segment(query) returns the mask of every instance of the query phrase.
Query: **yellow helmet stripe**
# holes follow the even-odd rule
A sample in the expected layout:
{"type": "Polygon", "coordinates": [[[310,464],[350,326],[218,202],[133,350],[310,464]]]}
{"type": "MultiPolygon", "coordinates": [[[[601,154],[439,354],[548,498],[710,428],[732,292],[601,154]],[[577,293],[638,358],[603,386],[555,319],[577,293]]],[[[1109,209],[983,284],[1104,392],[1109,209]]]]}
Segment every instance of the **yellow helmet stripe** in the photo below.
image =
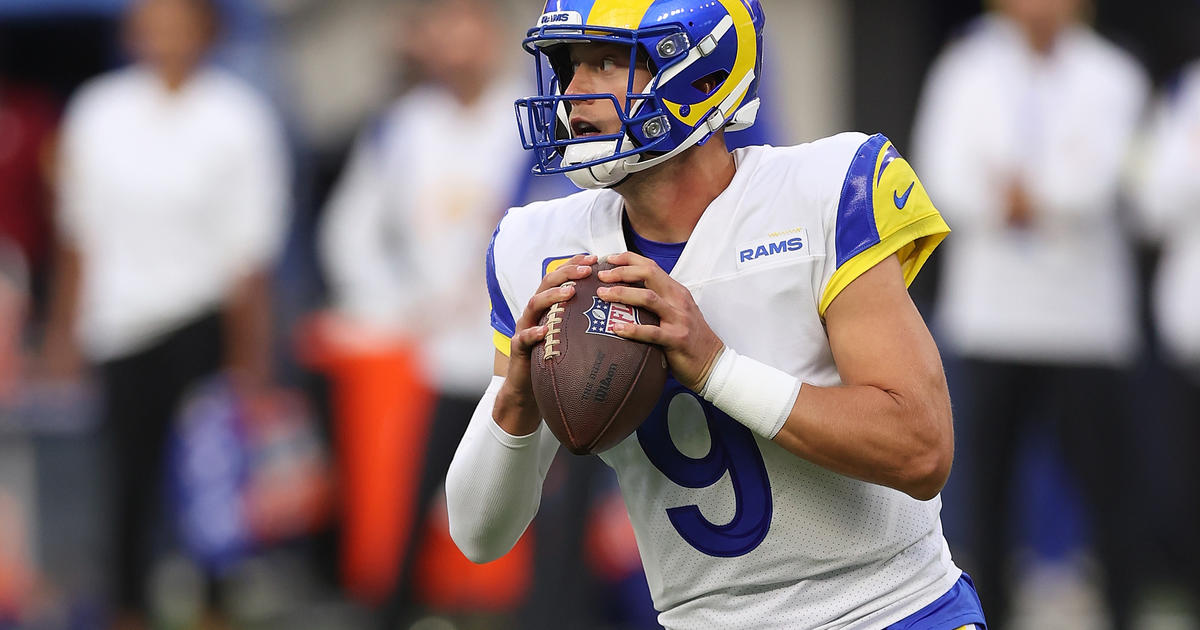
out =
{"type": "Polygon", "coordinates": [[[638,30],[648,9],[657,0],[596,0],[586,21],[586,25],[638,30]]]}
{"type": "MultiPolygon", "coordinates": [[[[694,126],[713,108],[729,97],[744,77],[754,69],[758,56],[756,35],[753,24],[753,17],[744,3],[740,0],[717,0],[725,7],[733,19],[739,43],[738,52],[730,75],[722,87],[703,102],[693,105],[688,116],[681,116],[683,104],[676,103],[664,100],[664,104],[673,115],[688,126],[694,126]]],[[[743,94],[736,101],[729,111],[735,111],[745,98],[743,94]]]]}

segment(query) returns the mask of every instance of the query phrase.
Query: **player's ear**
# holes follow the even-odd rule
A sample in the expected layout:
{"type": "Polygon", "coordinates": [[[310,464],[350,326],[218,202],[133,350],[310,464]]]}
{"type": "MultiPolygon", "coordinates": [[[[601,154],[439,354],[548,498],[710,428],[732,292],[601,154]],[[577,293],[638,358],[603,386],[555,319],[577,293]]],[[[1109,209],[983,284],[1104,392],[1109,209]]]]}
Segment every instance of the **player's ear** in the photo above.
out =
{"type": "Polygon", "coordinates": [[[695,83],[695,86],[702,92],[706,94],[711,94],[715,91],[719,84],[717,74],[710,74],[695,83]]]}

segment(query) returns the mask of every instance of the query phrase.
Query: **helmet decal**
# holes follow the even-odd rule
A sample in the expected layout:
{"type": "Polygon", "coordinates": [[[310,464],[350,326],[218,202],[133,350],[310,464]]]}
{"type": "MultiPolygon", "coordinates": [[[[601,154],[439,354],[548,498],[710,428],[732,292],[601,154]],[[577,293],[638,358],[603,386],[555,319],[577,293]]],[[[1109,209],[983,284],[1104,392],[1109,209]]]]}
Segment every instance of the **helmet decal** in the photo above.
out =
{"type": "MultiPolygon", "coordinates": [[[[730,76],[720,88],[706,100],[700,103],[690,104],[690,115],[683,115],[681,111],[683,104],[664,100],[664,105],[678,118],[688,125],[695,125],[716,106],[727,98],[740,87],[740,81],[753,73],[758,59],[757,39],[751,14],[742,0],[718,0],[729,12],[734,17],[730,20],[738,40],[737,53],[730,76]]],[[[733,105],[733,110],[737,109],[746,97],[743,93],[733,105]]],[[[731,33],[723,33],[727,38],[731,33]]]]}
{"type": "Polygon", "coordinates": [[[657,0],[596,0],[587,19],[587,24],[591,25],[632,30],[638,29],[642,24],[647,11],[657,0]]]}

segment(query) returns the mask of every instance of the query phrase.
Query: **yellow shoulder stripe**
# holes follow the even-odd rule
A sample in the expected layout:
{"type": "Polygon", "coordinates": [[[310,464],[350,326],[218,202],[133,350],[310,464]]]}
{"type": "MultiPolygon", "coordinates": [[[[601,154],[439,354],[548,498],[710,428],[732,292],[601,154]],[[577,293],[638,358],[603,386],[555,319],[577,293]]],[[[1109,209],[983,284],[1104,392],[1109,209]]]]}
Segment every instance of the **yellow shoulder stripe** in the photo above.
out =
{"type": "Polygon", "coordinates": [[[819,314],[823,318],[828,307],[837,296],[855,279],[889,256],[898,253],[906,286],[910,285],[935,248],[951,231],[939,213],[933,213],[902,227],[845,263],[833,274],[824,292],[819,307],[819,314]]]}
{"type": "Polygon", "coordinates": [[[511,339],[499,331],[493,330],[493,343],[496,349],[505,356],[510,356],[511,348],[511,339]]]}

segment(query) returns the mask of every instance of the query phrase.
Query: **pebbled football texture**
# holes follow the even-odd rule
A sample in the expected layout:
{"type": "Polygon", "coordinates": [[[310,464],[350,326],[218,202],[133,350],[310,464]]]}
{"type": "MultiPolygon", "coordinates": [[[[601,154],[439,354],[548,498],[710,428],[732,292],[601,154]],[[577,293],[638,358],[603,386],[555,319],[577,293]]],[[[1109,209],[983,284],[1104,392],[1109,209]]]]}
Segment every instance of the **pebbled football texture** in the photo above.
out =
{"type": "Polygon", "coordinates": [[[545,422],[561,443],[575,454],[595,454],[615,446],[635,431],[654,408],[662,392],[668,373],[665,356],[660,346],[621,338],[611,331],[612,322],[633,320],[642,324],[658,325],[658,316],[645,309],[603,301],[596,297],[596,289],[606,284],[598,281],[598,271],[614,268],[610,263],[593,264],[593,273],[575,283],[576,292],[570,299],[551,308],[539,323],[550,328],[545,339],[534,347],[531,359],[532,384],[536,400],[545,422]]]}

